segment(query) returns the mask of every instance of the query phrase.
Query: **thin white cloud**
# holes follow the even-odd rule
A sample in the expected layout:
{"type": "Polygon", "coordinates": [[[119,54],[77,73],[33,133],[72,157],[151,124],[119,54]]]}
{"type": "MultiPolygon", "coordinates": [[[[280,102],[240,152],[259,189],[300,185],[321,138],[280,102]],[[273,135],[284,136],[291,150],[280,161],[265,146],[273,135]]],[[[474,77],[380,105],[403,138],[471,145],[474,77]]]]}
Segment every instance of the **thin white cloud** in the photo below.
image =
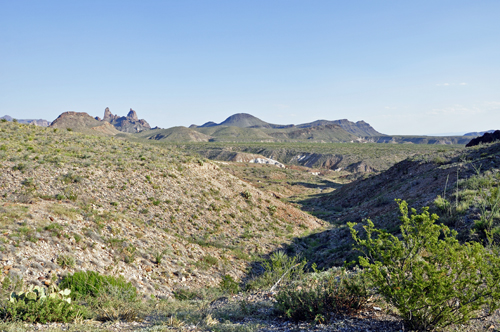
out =
{"type": "Polygon", "coordinates": [[[486,113],[494,111],[500,109],[500,102],[496,101],[489,102],[484,102],[478,105],[470,106],[456,105],[448,107],[432,109],[431,111],[426,112],[426,114],[431,115],[470,115],[482,113],[486,113]]]}
{"type": "Polygon", "coordinates": [[[454,85],[464,86],[468,84],[464,82],[463,82],[461,83],[439,83],[435,85],[438,86],[456,86],[454,85]]]}
{"type": "Polygon", "coordinates": [[[477,107],[467,107],[460,105],[453,105],[455,106],[445,107],[446,108],[432,109],[433,110],[427,112],[428,115],[468,115],[480,113],[485,111],[477,107]]]}
{"type": "Polygon", "coordinates": [[[286,109],[290,107],[289,105],[283,104],[275,104],[274,106],[280,109],[286,109]]]}
{"type": "Polygon", "coordinates": [[[488,109],[495,109],[500,108],[500,102],[496,101],[491,101],[493,102],[485,102],[484,104],[488,107],[490,108],[488,109]]]}

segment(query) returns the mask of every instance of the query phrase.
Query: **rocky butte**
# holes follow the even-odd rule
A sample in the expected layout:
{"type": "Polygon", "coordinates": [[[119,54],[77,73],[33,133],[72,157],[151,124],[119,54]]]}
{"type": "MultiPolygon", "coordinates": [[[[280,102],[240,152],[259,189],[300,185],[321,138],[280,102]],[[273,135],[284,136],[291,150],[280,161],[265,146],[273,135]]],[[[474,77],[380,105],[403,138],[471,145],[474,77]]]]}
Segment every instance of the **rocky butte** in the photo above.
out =
{"type": "Polygon", "coordinates": [[[107,106],[104,113],[104,116],[102,120],[98,117],[95,118],[96,120],[108,122],[113,125],[117,130],[124,132],[133,133],[140,132],[144,130],[150,130],[151,128],[147,121],[143,119],[139,119],[136,112],[131,108],[127,116],[123,116],[113,115],[107,106]]]}

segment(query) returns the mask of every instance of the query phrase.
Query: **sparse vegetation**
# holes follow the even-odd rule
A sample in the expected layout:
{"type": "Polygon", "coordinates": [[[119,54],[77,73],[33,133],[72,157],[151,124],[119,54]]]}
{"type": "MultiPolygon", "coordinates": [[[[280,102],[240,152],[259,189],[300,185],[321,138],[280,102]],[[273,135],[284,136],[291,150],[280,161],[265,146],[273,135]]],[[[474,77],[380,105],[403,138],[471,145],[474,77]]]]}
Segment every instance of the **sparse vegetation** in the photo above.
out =
{"type": "MultiPolygon", "coordinates": [[[[144,144],[135,138],[120,134],[114,137],[91,136],[80,133],[2,122],[0,128],[0,252],[6,259],[2,282],[3,292],[19,291],[23,284],[54,285],[71,289],[72,305],[84,305],[86,309],[74,317],[105,321],[134,321],[149,316],[160,329],[194,326],[203,331],[256,331],[278,317],[328,324],[344,315],[361,315],[373,309],[362,307],[366,298],[364,281],[370,281],[369,291],[377,288],[365,272],[328,268],[358,257],[352,250],[345,221],[355,216],[357,220],[373,219],[375,225],[399,239],[401,225],[390,218],[394,195],[388,187],[419,194],[412,202],[433,201],[440,194],[433,209],[440,211],[447,226],[459,230],[458,243],[475,240],[494,251],[498,242],[499,216],[497,206],[499,179],[495,150],[485,147],[464,151],[455,146],[430,146],[351,144],[231,144],[250,152],[266,154],[287,147],[278,158],[284,160],[297,153],[342,154],[347,165],[364,159],[378,172],[409,156],[413,159],[394,165],[390,172],[364,178],[344,170],[312,170],[300,167],[281,168],[245,163],[212,164],[190,151],[216,148],[220,143],[188,144],[182,148],[162,143],[144,144]],[[428,178],[442,183],[437,193],[424,191],[418,186],[428,178]],[[356,199],[363,197],[366,184],[375,184],[368,204],[356,199]],[[439,170],[420,178],[414,178],[416,164],[424,169],[439,170]],[[472,163],[477,167],[484,158],[484,169],[473,173],[472,163]],[[449,172],[451,180],[443,193],[444,180],[449,172]],[[323,272],[318,271],[314,263],[322,264],[323,272]],[[359,182],[344,186],[357,177],[359,182]],[[430,150],[432,155],[416,155],[430,150]],[[316,217],[331,222],[322,224],[316,217]],[[228,172],[246,181],[241,182],[228,172]]],[[[381,315],[391,312],[404,318],[405,312],[392,308],[391,301],[376,297],[382,308],[381,315]]]]}
{"type": "Polygon", "coordinates": [[[353,314],[361,310],[366,303],[369,297],[365,282],[361,276],[357,275],[349,275],[343,270],[339,277],[330,271],[325,275],[315,276],[308,278],[304,278],[296,282],[289,283],[281,287],[276,297],[276,308],[283,313],[289,318],[295,321],[308,321],[318,323],[324,323],[330,321],[333,317],[345,315],[353,314]]]}
{"type": "Polygon", "coordinates": [[[439,216],[428,213],[428,208],[424,208],[420,214],[413,208],[410,214],[406,201],[399,201],[399,207],[401,214],[401,240],[385,231],[374,228],[374,224],[369,220],[364,229],[366,233],[366,239],[360,238],[353,223],[348,224],[352,235],[364,255],[359,258],[361,266],[365,268],[364,275],[371,282],[376,292],[382,295],[387,302],[395,306],[408,328],[423,331],[445,327],[451,324],[463,324],[484,314],[478,310],[485,309],[488,316],[500,307],[500,286],[497,281],[500,277],[500,258],[497,253],[490,251],[477,242],[460,244],[456,238],[457,232],[451,230],[443,224],[435,224],[439,216]]]}

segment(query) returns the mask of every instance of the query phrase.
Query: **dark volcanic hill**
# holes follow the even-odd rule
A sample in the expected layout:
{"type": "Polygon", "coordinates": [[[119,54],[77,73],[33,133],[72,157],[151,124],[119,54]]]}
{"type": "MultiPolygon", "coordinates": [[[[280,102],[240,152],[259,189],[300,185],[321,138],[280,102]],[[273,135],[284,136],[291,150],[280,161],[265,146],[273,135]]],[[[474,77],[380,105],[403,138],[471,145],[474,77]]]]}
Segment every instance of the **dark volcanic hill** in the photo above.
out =
{"type": "Polygon", "coordinates": [[[492,133],[486,132],[483,136],[477,137],[471,140],[466,146],[466,147],[470,147],[475,146],[481,144],[491,143],[493,142],[500,141],[500,130],[497,130],[492,133]]]}
{"type": "MultiPolygon", "coordinates": [[[[46,120],[42,119],[16,119],[18,123],[27,124],[33,124],[38,126],[47,127],[50,125],[50,122],[46,120]]],[[[6,115],[0,118],[0,119],[4,119],[10,122],[11,122],[15,119],[8,115],[6,115]]]]}
{"type": "MultiPolygon", "coordinates": [[[[139,119],[136,112],[132,108],[126,116],[121,117],[117,115],[113,115],[108,108],[106,108],[104,114],[102,121],[108,122],[114,126],[118,130],[123,132],[134,133],[140,132],[144,130],[150,130],[151,128],[147,121],[143,119],[139,119]]],[[[100,120],[97,116],[96,120],[100,120]]]]}

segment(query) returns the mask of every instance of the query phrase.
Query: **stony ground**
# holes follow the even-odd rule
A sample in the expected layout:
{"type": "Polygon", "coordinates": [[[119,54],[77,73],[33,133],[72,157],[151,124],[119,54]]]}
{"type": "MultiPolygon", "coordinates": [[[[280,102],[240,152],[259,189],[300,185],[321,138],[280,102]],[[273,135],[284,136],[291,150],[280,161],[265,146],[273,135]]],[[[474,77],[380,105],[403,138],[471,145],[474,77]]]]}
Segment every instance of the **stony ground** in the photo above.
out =
{"type": "MultiPolygon", "coordinates": [[[[0,282],[3,290],[13,288],[16,283],[43,285],[55,284],[66,274],[81,270],[90,270],[109,275],[123,276],[139,290],[143,299],[143,319],[137,322],[80,320],[72,324],[44,324],[32,325],[21,323],[0,324],[0,331],[319,331],[404,331],[401,321],[387,306],[372,302],[355,316],[340,317],[322,324],[293,323],[278,315],[273,308],[273,295],[268,292],[243,293],[214,300],[179,301],[172,298],[174,292],[184,289],[203,291],[217,288],[223,275],[229,275],[236,280],[251,277],[254,263],[271,252],[284,248],[294,253],[301,253],[324,265],[341,262],[338,255],[349,244],[347,230],[341,224],[345,218],[371,217],[362,212],[372,208],[386,209],[387,197],[376,197],[366,203],[360,198],[388,183],[384,191],[398,193],[408,191],[422,196],[422,185],[431,185],[413,178],[413,167],[423,174],[439,163],[443,174],[456,169],[446,166],[465,162],[451,152],[444,152],[446,159],[415,160],[412,167],[394,168],[390,172],[349,185],[335,194],[344,181],[300,169],[260,169],[260,165],[243,166],[221,165],[168,148],[133,143],[123,139],[89,136],[74,132],[10,123],[0,123],[0,282]],[[286,203],[284,198],[305,194],[308,198],[294,200],[296,204],[286,203]],[[399,187],[384,177],[392,174],[401,178],[399,187]],[[316,216],[334,223],[329,225],[316,216]]],[[[493,316],[466,326],[452,326],[449,331],[499,331],[500,313],[496,312],[493,316]]],[[[494,149],[487,153],[478,148],[476,152],[489,166],[495,177],[499,152],[494,149]]],[[[443,181],[439,175],[432,185],[439,189],[443,181]]]]}
{"type": "Polygon", "coordinates": [[[321,221],[226,173],[213,163],[195,159],[179,152],[131,143],[117,139],[87,136],[77,133],[3,122],[0,127],[0,237],[1,263],[4,276],[23,278],[26,283],[47,284],[52,279],[81,269],[98,271],[105,274],[122,275],[142,292],[168,298],[174,289],[218,285],[221,275],[228,274],[237,280],[247,273],[251,262],[259,256],[274,251],[295,237],[321,227],[321,221]]]}
{"type": "MultiPolygon", "coordinates": [[[[195,332],[208,331],[251,331],[270,332],[327,331],[350,332],[373,331],[402,332],[407,331],[399,317],[391,313],[390,309],[386,307],[381,308],[378,302],[370,302],[359,312],[353,316],[339,316],[330,321],[317,324],[302,322],[297,323],[284,319],[273,310],[273,299],[272,294],[264,292],[252,294],[242,294],[220,298],[210,303],[197,305],[197,313],[191,318],[179,309],[176,314],[167,315],[159,307],[155,313],[138,322],[101,322],[89,320],[71,324],[54,323],[38,324],[0,325],[1,331],[108,331],[112,332],[125,331],[139,331],[143,332],[164,331],[191,331],[195,332]]],[[[496,332],[500,331],[500,309],[492,316],[478,320],[474,320],[466,325],[453,325],[448,327],[443,331],[481,331],[496,332]]]]}

